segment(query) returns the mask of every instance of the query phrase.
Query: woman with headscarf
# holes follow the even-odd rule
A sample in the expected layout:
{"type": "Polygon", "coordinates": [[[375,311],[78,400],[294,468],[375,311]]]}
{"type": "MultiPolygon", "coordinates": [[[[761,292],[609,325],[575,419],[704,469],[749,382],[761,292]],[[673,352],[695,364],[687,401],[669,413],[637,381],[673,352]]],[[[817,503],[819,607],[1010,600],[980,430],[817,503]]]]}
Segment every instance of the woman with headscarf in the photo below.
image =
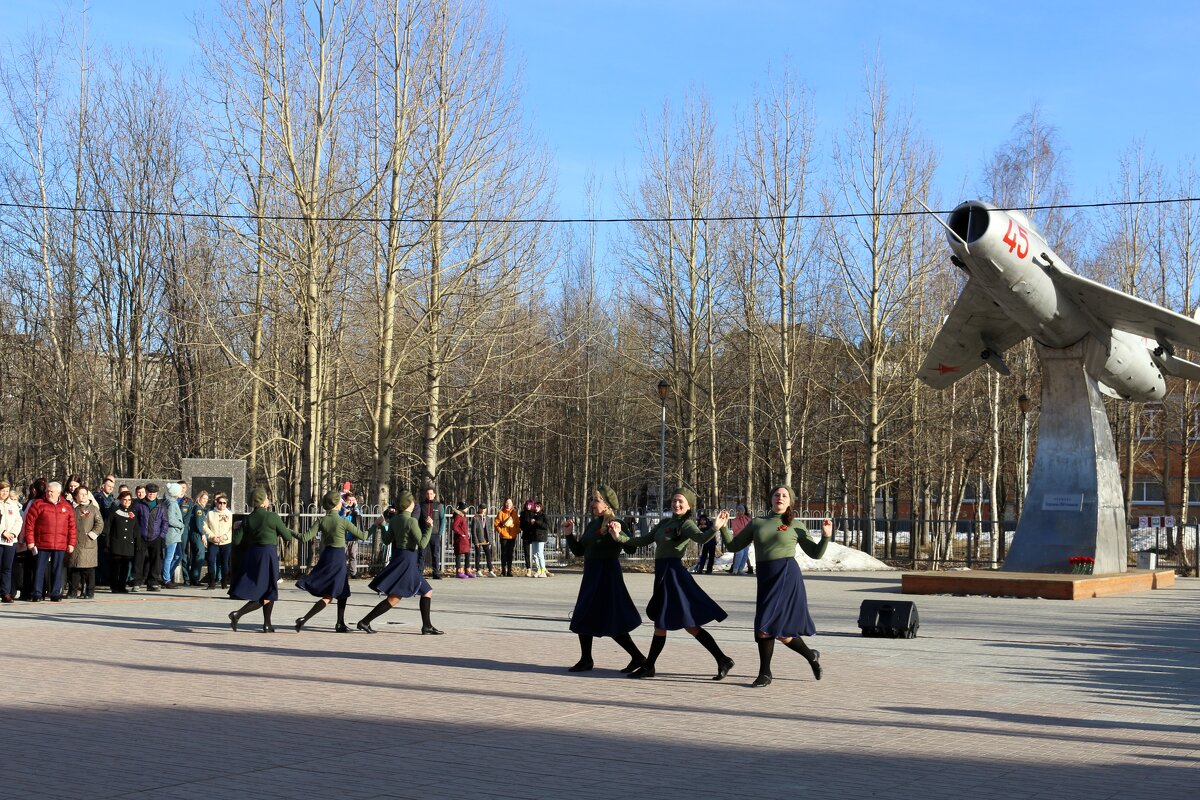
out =
{"type": "Polygon", "coordinates": [[[570,630],[578,635],[581,654],[579,661],[568,670],[573,673],[593,670],[592,645],[595,637],[609,636],[630,654],[630,661],[620,672],[630,673],[642,667],[646,660],[629,634],[641,624],[641,619],[625,585],[619,558],[622,548],[630,539],[615,516],[618,505],[616,491],[601,483],[592,494],[589,505],[592,516],[581,536],[567,535],[565,542],[573,554],[584,558],[584,570],[577,600],[571,616],[570,630]]]}
{"type": "Polygon", "coordinates": [[[792,506],[794,495],[788,486],[778,486],[772,492],[769,512],[746,525],[737,536],[733,536],[728,526],[729,516],[726,510],[719,514],[714,526],[721,531],[726,550],[737,552],[753,544],[756,562],[757,594],[754,628],[760,663],[759,673],[752,686],[759,689],[772,683],[771,663],[776,639],[808,661],[816,679],[821,680],[820,652],[809,648],[800,637],[815,635],[815,626],[809,612],[803,577],[795,558],[797,544],[810,558],[821,559],[832,536],[832,520],[825,519],[822,526],[822,537],[819,543],[813,542],[795,516],[792,506]]]}
{"type": "Polygon", "coordinates": [[[262,632],[271,633],[275,630],[271,622],[273,604],[278,598],[279,560],[277,538],[290,542],[294,536],[277,514],[268,509],[270,499],[265,489],[257,488],[251,494],[252,512],[233,535],[233,546],[241,548],[240,569],[229,590],[230,597],[248,601],[244,606],[228,615],[231,627],[236,632],[239,619],[251,611],[261,608],[263,612],[262,632]]]}
{"type": "Polygon", "coordinates": [[[345,624],[345,609],[351,593],[349,583],[349,566],[346,550],[348,539],[363,541],[369,536],[340,514],[343,498],[335,491],[328,491],[321,500],[326,514],[299,539],[310,542],[319,532],[322,548],[318,562],[311,572],[297,582],[297,587],[318,598],[307,614],[295,620],[295,628],[298,633],[307,621],[328,606],[333,598],[337,598],[337,620],[334,632],[350,632],[350,628],[345,624]]]}
{"type": "Polygon", "coordinates": [[[631,678],[650,678],[655,676],[656,661],[665,646],[667,631],[683,629],[693,636],[716,660],[717,671],[712,680],[722,680],[734,665],[734,661],[722,651],[712,636],[701,627],[710,622],[721,622],[727,618],[726,612],[703,591],[681,561],[689,542],[701,544],[715,536],[715,530],[702,532],[693,518],[692,511],[696,502],[695,494],[689,488],[678,488],[671,499],[672,516],[660,522],[647,535],[631,538],[625,546],[626,551],[631,553],[640,547],[655,544],[654,590],[645,612],[656,626],[645,665],[629,674],[631,678]]]}
{"type": "Polygon", "coordinates": [[[383,538],[384,543],[392,545],[392,556],[388,565],[369,585],[369,589],[386,596],[370,613],[356,624],[356,628],[367,633],[376,633],[370,624],[373,620],[395,607],[401,599],[418,595],[422,624],[421,633],[425,635],[440,635],[445,633],[433,626],[430,618],[432,590],[419,563],[419,555],[427,545],[432,534],[432,526],[423,529],[412,515],[416,502],[411,492],[402,491],[397,499],[397,508],[401,510],[389,522],[383,538]]]}

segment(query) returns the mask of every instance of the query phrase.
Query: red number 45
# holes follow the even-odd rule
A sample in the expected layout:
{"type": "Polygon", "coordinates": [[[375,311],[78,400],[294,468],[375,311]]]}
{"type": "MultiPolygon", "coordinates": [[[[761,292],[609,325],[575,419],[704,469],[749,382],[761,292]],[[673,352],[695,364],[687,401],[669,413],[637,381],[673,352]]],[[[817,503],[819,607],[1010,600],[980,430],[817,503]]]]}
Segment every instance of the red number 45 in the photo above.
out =
{"type": "Polygon", "coordinates": [[[1028,255],[1029,247],[1028,237],[1025,230],[1021,226],[1017,225],[1010,218],[1008,229],[1002,241],[1009,246],[1011,254],[1015,250],[1018,258],[1023,259],[1028,255]]]}

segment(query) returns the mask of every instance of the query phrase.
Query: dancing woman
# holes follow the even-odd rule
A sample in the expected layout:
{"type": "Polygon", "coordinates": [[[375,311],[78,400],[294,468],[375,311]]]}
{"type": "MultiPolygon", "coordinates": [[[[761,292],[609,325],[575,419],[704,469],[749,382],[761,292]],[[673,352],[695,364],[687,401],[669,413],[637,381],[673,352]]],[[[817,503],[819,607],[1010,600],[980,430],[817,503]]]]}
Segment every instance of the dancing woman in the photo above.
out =
{"type": "Polygon", "coordinates": [[[400,493],[396,507],[402,510],[389,521],[383,536],[384,544],[392,544],[392,557],[387,567],[369,584],[369,588],[378,593],[388,595],[370,613],[356,624],[357,629],[369,633],[377,632],[369,625],[372,621],[396,606],[402,598],[420,595],[419,607],[422,619],[422,635],[440,635],[445,633],[433,626],[430,617],[432,591],[419,562],[419,555],[429,543],[433,526],[422,529],[412,514],[415,504],[413,495],[406,491],[400,493]]]}
{"type": "Polygon", "coordinates": [[[728,512],[722,511],[714,524],[721,532],[727,550],[739,551],[753,544],[756,561],[757,596],[754,626],[760,661],[759,675],[751,685],[757,689],[772,683],[771,663],[776,639],[808,660],[815,678],[820,681],[822,674],[818,650],[810,649],[799,637],[815,635],[815,626],[809,612],[803,576],[795,559],[796,544],[812,559],[821,559],[832,536],[832,520],[824,519],[820,543],[812,542],[805,528],[797,522],[791,506],[794,496],[789,487],[779,486],[771,494],[771,512],[753,520],[734,537],[728,526],[728,512]]]}
{"type": "Polygon", "coordinates": [[[304,534],[298,537],[303,541],[310,541],[320,532],[322,548],[317,564],[312,571],[297,582],[297,587],[319,598],[305,615],[295,620],[295,628],[298,633],[307,621],[328,606],[337,597],[337,620],[334,632],[350,632],[350,628],[345,624],[345,610],[350,594],[348,560],[346,546],[349,537],[355,540],[365,540],[368,536],[347,518],[339,515],[343,500],[337,491],[328,491],[321,500],[326,514],[304,534]]]}
{"type": "Polygon", "coordinates": [[[726,619],[727,613],[703,591],[682,563],[682,558],[690,540],[702,545],[715,535],[715,529],[702,533],[691,515],[697,498],[689,488],[679,488],[672,497],[672,516],[660,522],[646,535],[631,538],[625,545],[625,551],[631,553],[640,547],[655,544],[655,564],[653,593],[645,611],[655,626],[649,653],[643,666],[628,675],[632,678],[651,678],[655,676],[655,664],[665,645],[668,630],[685,629],[716,659],[717,671],[712,680],[723,680],[735,663],[720,648],[712,636],[702,626],[712,621],[720,622],[726,619]]]}
{"type": "Polygon", "coordinates": [[[647,661],[628,634],[642,623],[624,582],[619,557],[623,545],[629,541],[615,515],[618,503],[615,491],[602,483],[593,493],[589,504],[592,518],[579,538],[572,533],[567,535],[565,542],[573,554],[584,558],[584,570],[577,600],[571,617],[570,630],[578,635],[581,653],[580,660],[568,670],[580,672],[593,670],[592,645],[594,637],[610,637],[630,655],[631,660],[620,672],[631,673],[643,666],[647,661]]]}
{"type": "Polygon", "coordinates": [[[271,633],[275,630],[271,623],[272,604],[278,599],[279,561],[277,537],[291,542],[293,535],[277,514],[267,508],[271,500],[264,489],[257,488],[251,494],[252,512],[233,535],[233,546],[242,548],[239,570],[229,590],[230,597],[248,601],[244,606],[228,615],[232,629],[236,632],[239,619],[250,611],[261,608],[263,612],[262,632],[271,633]]]}

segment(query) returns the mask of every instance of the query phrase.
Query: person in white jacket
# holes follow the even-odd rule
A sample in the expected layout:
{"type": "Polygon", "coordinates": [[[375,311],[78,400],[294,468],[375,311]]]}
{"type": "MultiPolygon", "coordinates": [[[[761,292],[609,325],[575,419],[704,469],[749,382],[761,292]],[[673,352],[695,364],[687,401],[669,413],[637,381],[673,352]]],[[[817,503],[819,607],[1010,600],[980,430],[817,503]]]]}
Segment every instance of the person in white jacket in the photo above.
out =
{"type": "Polygon", "coordinates": [[[214,499],[214,507],[204,516],[203,531],[204,537],[203,542],[206,548],[207,576],[207,590],[216,589],[216,583],[219,573],[222,589],[228,588],[231,567],[233,514],[230,509],[227,495],[219,492],[214,499]]]}
{"type": "Polygon", "coordinates": [[[0,480],[0,599],[5,603],[13,603],[13,566],[17,548],[17,543],[22,527],[22,516],[19,502],[12,496],[10,483],[0,480]]]}

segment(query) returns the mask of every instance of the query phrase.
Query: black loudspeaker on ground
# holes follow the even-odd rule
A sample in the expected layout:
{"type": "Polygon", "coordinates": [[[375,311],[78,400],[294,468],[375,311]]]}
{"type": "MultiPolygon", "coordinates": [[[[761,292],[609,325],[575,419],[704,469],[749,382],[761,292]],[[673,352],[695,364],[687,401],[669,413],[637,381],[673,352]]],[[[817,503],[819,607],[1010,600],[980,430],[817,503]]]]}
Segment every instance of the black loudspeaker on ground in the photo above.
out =
{"type": "Polygon", "coordinates": [[[858,623],[863,636],[897,638],[915,638],[919,625],[919,616],[915,603],[908,601],[886,600],[868,600],[863,601],[860,608],[858,623]]]}

